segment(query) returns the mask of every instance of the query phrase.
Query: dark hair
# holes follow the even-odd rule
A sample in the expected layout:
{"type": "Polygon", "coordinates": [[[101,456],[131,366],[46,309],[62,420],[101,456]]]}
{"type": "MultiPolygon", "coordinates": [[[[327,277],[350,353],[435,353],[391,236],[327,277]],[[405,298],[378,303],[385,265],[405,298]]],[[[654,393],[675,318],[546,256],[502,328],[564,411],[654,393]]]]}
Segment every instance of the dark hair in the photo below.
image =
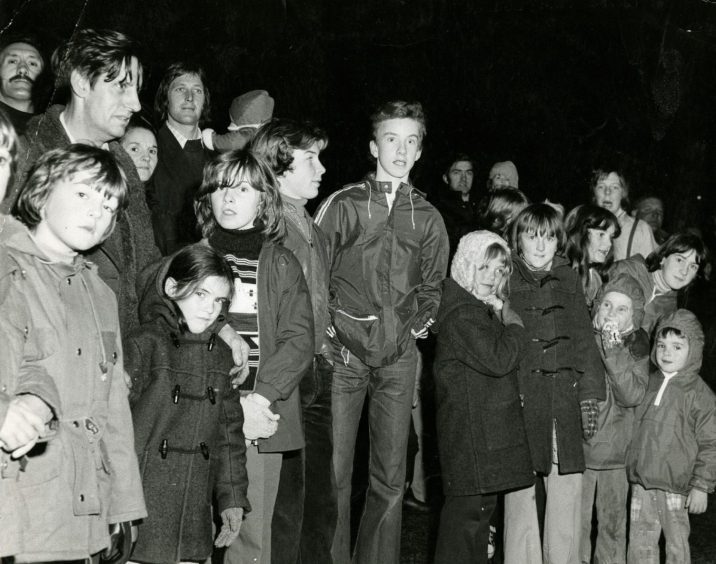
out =
{"type": "Polygon", "coordinates": [[[419,125],[419,143],[422,147],[422,142],[426,135],[426,119],[422,105],[418,102],[408,102],[400,100],[386,102],[377,108],[370,117],[373,135],[374,140],[376,138],[378,129],[380,123],[387,120],[402,118],[414,119],[419,125]]]}
{"type": "Polygon", "coordinates": [[[289,119],[274,118],[261,126],[257,131],[249,146],[250,150],[264,158],[271,166],[275,175],[279,176],[290,170],[294,159],[293,151],[297,149],[307,150],[316,142],[319,146],[319,151],[325,149],[328,143],[328,137],[324,130],[308,121],[301,122],[289,119]]]}
{"type": "Polygon", "coordinates": [[[512,222],[511,235],[511,244],[513,249],[519,254],[519,236],[524,232],[529,232],[556,237],[558,242],[557,252],[559,252],[564,248],[565,240],[565,233],[562,215],[556,208],[549,204],[543,203],[536,203],[529,205],[520,212],[512,222]]]}
{"type": "Polygon", "coordinates": [[[186,74],[191,75],[196,75],[202,83],[204,91],[204,103],[199,121],[200,124],[207,122],[210,116],[211,104],[210,92],[208,86],[205,73],[202,67],[197,64],[189,62],[175,62],[170,65],[165,72],[158,87],[155,97],[154,104],[154,109],[159,122],[163,122],[167,119],[168,111],[168,96],[170,87],[172,82],[179,77],[186,74]]]}
{"type": "Polygon", "coordinates": [[[106,236],[110,234],[116,222],[117,217],[128,204],[128,192],[125,174],[111,153],[102,149],[83,144],[73,144],[63,149],[54,149],[43,154],[29,170],[27,178],[13,209],[13,215],[30,228],[36,227],[42,220],[41,211],[44,207],[51,193],[59,182],[72,179],[77,173],[86,173],[90,175],[91,186],[94,190],[104,193],[106,198],[114,197],[118,198],[118,207],[111,224],[107,231],[106,236]]]}
{"type": "Polygon", "coordinates": [[[208,277],[215,276],[226,280],[230,289],[229,297],[233,291],[234,275],[230,266],[223,256],[211,247],[201,243],[196,243],[183,248],[172,257],[168,267],[166,275],[162,283],[162,290],[165,296],[173,302],[180,329],[183,333],[188,330],[185,318],[179,306],[174,302],[186,298],[193,293],[199,284],[208,277]],[[170,277],[176,281],[176,294],[172,296],[167,295],[165,287],[166,281],[170,277]]]}
{"type": "Polygon", "coordinates": [[[697,276],[702,274],[710,259],[710,254],[708,249],[701,238],[696,234],[689,232],[682,232],[673,234],[659,247],[646,258],[646,265],[649,272],[660,270],[662,261],[669,256],[675,253],[687,253],[693,250],[695,253],[695,261],[699,266],[699,271],[697,276]]]}
{"type": "Polygon", "coordinates": [[[478,225],[482,228],[498,234],[505,238],[509,236],[509,228],[513,219],[521,211],[530,203],[525,194],[519,189],[510,187],[504,187],[492,190],[480,200],[477,207],[478,225]]]}
{"type": "Polygon", "coordinates": [[[687,339],[688,342],[688,336],[678,328],[666,326],[659,329],[655,335],[654,340],[667,337],[671,335],[681,338],[687,339]]]}
{"type": "MultiPolygon", "coordinates": [[[[612,226],[614,230],[613,240],[620,236],[621,228],[615,215],[608,210],[592,204],[576,206],[565,218],[566,242],[565,253],[571,265],[579,274],[585,288],[589,278],[589,270],[592,265],[588,255],[589,239],[589,229],[606,230],[612,226]]],[[[600,276],[604,276],[613,262],[613,245],[603,264],[593,264],[600,276]]]]}
{"type": "Polygon", "coordinates": [[[151,132],[156,136],[157,133],[155,128],[149,119],[140,111],[132,115],[127,126],[123,137],[127,135],[131,130],[139,128],[147,129],[151,132]]]}
{"type": "Polygon", "coordinates": [[[37,50],[43,63],[43,73],[47,65],[42,46],[38,36],[33,33],[21,32],[23,33],[9,33],[0,37],[0,54],[8,47],[13,44],[20,43],[29,45],[37,50]]]}
{"type": "Polygon", "coordinates": [[[444,174],[448,175],[453,165],[458,162],[469,162],[474,169],[476,166],[475,160],[472,157],[465,153],[455,153],[449,161],[447,161],[447,165],[444,174]]]}
{"type": "Polygon", "coordinates": [[[140,76],[136,77],[138,89],[141,83],[142,71],[138,44],[132,39],[122,33],[111,30],[105,30],[83,29],[74,34],[65,44],[57,48],[52,57],[52,66],[55,76],[55,87],[60,88],[66,88],[70,86],[71,73],[75,70],[88,79],[92,88],[102,74],[106,74],[105,82],[110,82],[118,77],[124,66],[129,78],[134,79],[131,75],[131,61],[133,57],[137,59],[140,76]]]}
{"type": "Polygon", "coordinates": [[[244,178],[261,195],[256,221],[264,225],[263,232],[268,239],[278,242],[282,241],[285,235],[285,221],[281,208],[282,204],[277,180],[267,161],[249,150],[236,149],[219,155],[205,165],[202,184],[195,197],[194,207],[198,224],[204,237],[208,237],[214,232],[218,225],[212,209],[211,194],[220,189],[235,186],[244,178]]]}
{"type": "Polygon", "coordinates": [[[629,204],[629,184],[622,172],[614,168],[599,168],[592,171],[592,174],[590,182],[591,202],[596,204],[595,190],[598,184],[612,173],[613,173],[617,176],[622,187],[622,198],[620,204],[621,208],[626,208],[629,204]]]}

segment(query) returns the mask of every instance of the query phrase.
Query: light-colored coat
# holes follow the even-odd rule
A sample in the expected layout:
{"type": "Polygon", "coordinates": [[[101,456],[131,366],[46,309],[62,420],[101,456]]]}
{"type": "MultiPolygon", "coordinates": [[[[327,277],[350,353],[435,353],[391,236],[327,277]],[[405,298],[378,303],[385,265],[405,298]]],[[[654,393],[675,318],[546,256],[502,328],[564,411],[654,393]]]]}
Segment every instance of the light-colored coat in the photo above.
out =
{"type": "Polygon", "coordinates": [[[108,524],[144,518],[146,513],[134,448],[132,422],[127,399],[128,390],[123,367],[116,297],[99,277],[94,266],[78,256],[73,265],[51,263],[37,247],[27,230],[19,230],[5,239],[0,264],[0,387],[3,416],[8,402],[17,394],[34,393],[51,407],[53,418],[48,438],[20,460],[13,460],[3,451],[0,456],[0,556],[15,555],[16,562],[68,560],[84,558],[105,548],[109,543],[108,524]]]}

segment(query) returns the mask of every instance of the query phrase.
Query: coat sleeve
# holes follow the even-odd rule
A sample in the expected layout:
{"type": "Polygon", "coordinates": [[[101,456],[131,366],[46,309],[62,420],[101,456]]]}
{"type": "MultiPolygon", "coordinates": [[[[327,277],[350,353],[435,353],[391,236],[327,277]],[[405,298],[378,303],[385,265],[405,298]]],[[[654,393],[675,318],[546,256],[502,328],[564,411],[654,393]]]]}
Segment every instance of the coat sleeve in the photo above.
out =
{"type": "Polygon", "coordinates": [[[110,524],[137,520],[147,516],[138,463],[134,446],[134,429],[128,399],[128,388],[125,376],[122,349],[118,331],[115,345],[118,356],[113,371],[109,398],[107,422],[103,442],[111,470],[111,488],[107,519],[110,524]]]}
{"type": "Polygon", "coordinates": [[[635,407],[641,403],[645,395],[648,384],[649,374],[648,338],[643,330],[638,330],[633,334],[635,339],[646,341],[646,344],[626,343],[622,346],[607,350],[605,355],[606,377],[607,384],[611,389],[617,404],[622,407],[635,407]]]}
{"type": "Polygon", "coordinates": [[[450,357],[467,365],[477,372],[496,378],[506,376],[516,369],[524,351],[525,329],[518,324],[511,324],[497,328],[494,323],[490,323],[486,313],[475,307],[461,307],[440,327],[439,338],[450,347],[450,357]]]}
{"type": "Polygon", "coordinates": [[[432,209],[432,216],[426,227],[426,231],[420,251],[420,267],[422,281],[417,290],[417,299],[418,311],[412,329],[417,333],[433,324],[441,298],[442,283],[446,276],[449,251],[448,237],[442,217],[436,210],[432,209]]]}
{"type": "Polygon", "coordinates": [[[716,482],[716,397],[704,383],[701,390],[697,392],[692,411],[692,416],[698,448],[696,459],[689,484],[690,486],[708,493],[713,493],[716,482]]]}
{"type": "MultiPolygon", "coordinates": [[[[272,354],[261,360],[255,391],[272,402],[287,399],[298,384],[312,361],[314,350],[314,330],[312,308],[308,288],[300,266],[297,260],[289,251],[275,253],[268,293],[274,297],[268,306],[275,317],[271,322],[275,324],[275,341],[272,354]]],[[[260,311],[259,318],[263,319],[260,311]]]]}
{"type": "Polygon", "coordinates": [[[571,304],[574,314],[573,334],[569,343],[576,347],[575,358],[580,359],[582,374],[578,382],[578,401],[593,399],[606,400],[606,387],[604,369],[600,355],[593,337],[592,326],[583,292],[581,281],[575,274],[574,278],[576,287],[573,296],[573,303],[571,304]]]}
{"type": "Polygon", "coordinates": [[[246,466],[246,450],[245,439],[242,428],[244,421],[243,412],[240,401],[240,392],[232,390],[229,381],[226,386],[229,391],[222,402],[219,424],[220,430],[217,445],[219,453],[214,490],[217,501],[217,509],[219,514],[227,508],[243,507],[245,513],[250,511],[251,507],[247,497],[248,481],[246,466]]]}
{"type": "Polygon", "coordinates": [[[152,354],[147,348],[145,343],[143,351],[138,340],[130,336],[126,341],[126,349],[124,358],[129,390],[128,400],[132,407],[140,397],[147,386],[151,377],[151,368],[150,361],[152,354]]]}

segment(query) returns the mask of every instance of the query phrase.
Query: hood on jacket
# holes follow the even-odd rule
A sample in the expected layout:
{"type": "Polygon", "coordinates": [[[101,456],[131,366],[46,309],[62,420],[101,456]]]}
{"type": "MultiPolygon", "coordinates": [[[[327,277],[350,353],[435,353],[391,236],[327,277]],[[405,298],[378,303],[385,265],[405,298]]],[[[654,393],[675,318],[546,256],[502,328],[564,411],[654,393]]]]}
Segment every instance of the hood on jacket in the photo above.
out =
{"type": "Polygon", "coordinates": [[[632,323],[634,328],[638,329],[641,325],[644,316],[645,298],[641,286],[634,277],[626,273],[620,273],[600,287],[593,304],[593,318],[595,317],[604,298],[609,292],[617,292],[628,296],[632,302],[632,323]]]}
{"type": "Polygon", "coordinates": [[[460,240],[451,265],[450,273],[450,277],[464,289],[470,292],[474,281],[474,272],[475,268],[480,266],[484,263],[487,249],[494,244],[500,245],[507,257],[511,256],[509,246],[505,240],[498,235],[489,231],[484,230],[482,231],[474,231],[463,236],[460,240]]]}
{"type": "Polygon", "coordinates": [[[656,337],[664,328],[673,328],[678,330],[688,339],[689,347],[689,352],[686,365],[680,372],[698,374],[702,364],[702,359],[704,343],[704,335],[701,324],[696,317],[691,311],[684,309],[679,309],[674,312],[665,316],[658,322],[654,335],[654,343],[652,347],[651,358],[652,362],[656,365],[656,337]]]}

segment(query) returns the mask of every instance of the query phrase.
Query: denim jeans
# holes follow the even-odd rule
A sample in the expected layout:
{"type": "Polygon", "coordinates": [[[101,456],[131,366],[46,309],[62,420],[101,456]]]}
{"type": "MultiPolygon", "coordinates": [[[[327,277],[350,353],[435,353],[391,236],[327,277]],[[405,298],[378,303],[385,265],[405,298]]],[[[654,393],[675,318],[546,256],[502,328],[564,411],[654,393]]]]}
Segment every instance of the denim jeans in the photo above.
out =
{"type": "Polygon", "coordinates": [[[659,541],[663,529],[665,540],[666,564],[685,564],[691,562],[689,542],[690,526],[687,510],[684,506],[686,498],[685,496],[656,489],[646,490],[638,484],[632,484],[631,497],[629,545],[626,561],[630,564],[660,564],[659,541]]]}
{"type": "Polygon", "coordinates": [[[489,534],[490,518],[496,506],[497,500],[497,495],[472,495],[468,496],[447,496],[441,512],[434,564],[454,564],[458,563],[487,564],[488,560],[487,549],[489,534]]]}
{"type": "Polygon", "coordinates": [[[346,564],[351,561],[350,550],[350,509],[353,463],[356,438],[364,400],[369,396],[368,422],[370,444],[368,489],[357,536],[353,562],[369,564],[397,564],[399,560],[403,494],[406,470],[407,445],[417,361],[417,348],[412,340],[406,351],[394,364],[379,368],[368,367],[345,349],[336,354],[333,383],[333,460],[338,500],[338,521],[332,549],[333,560],[337,564],[346,564]]]}
{"type": "Polygon", "coordinates": [[[594,564],[624,564],[626,560],[626,539],[627,501],[629,486],[625,468],[605,470],[597,470],[587,469],[583,476],[580,560],[582,564],[590,564],[592,548],[591,541],[593,507],[596,501],[597,525],[597,533],[594,560],[594,564]]]}
{"type": "Polygon", "coordinates": [[[312,368],[301,381],[300,385],[304,431],[306,444],[305,449],[284,453],[279,486],[272,521],[272,564],[331,564],[330,551],[337,521],[337,507],[332,462],[333,445],[332,440],[331,412],[333,367],[321,356],[316,355],[312,368]]]}

